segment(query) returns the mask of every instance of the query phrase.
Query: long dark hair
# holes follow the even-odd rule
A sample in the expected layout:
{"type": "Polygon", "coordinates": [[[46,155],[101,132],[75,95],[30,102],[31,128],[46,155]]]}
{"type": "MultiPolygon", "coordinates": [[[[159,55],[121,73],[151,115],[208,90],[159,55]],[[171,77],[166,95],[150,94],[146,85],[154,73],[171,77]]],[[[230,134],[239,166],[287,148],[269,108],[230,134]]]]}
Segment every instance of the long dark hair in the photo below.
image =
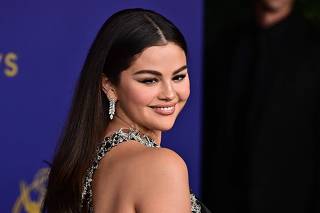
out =
{"type": "Polygon", "coordinates": [[[80,208],[82,186],[84,176],[94,156],[97,144],[103,139],[103,134],[109,122],[109,118],[105,115],[108,108],[108,102],[106,96],[102,91],[101,80],[102,74],[105,74],[110,81],[116,86],[119,82],[119,77],[121,72],[129,67],[137,54],[141,53],[147,47],[158,45],[164,45],[168,42],[173,42],[179,46],[187,53],[186,43],[183,36],[177,28],[167,19],[161,15],[152,11],[138,8],[134,9],[128,9],[120,11],[111,16],[103,25],[96,37],[89,51],[79,78],[76,88],[70,112],[65,126],[60,138],[60,142],[56,150],[53,160],[48,182],[48,186],[43,205],[43,211],[48,213],[77,212],[85,212],[84,208],[80,208]]]}

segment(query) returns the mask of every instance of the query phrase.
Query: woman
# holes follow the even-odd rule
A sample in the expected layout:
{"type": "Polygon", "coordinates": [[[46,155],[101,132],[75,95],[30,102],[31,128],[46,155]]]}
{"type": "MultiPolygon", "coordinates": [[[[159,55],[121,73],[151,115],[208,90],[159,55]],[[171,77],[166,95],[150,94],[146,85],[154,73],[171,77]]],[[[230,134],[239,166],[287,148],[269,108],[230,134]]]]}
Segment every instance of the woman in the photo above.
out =
{"type": "Polygon", "coordinates": [[[187,49],[183,36],[171,22],[162,16],[152,11],[141,9],[127,9],[119,12],[110,17],[102,27],[97,36],[89,52],[78,83],[71,110],[61,141],[54,158],[48,183],[48,188],[44,203],[44,209],[48,212],[111,212],[115,213],[154,212],[179,212],[183,213],[196,212],[205,212],[205,207],[191,194],[189,189],[187,168],[183,160],[173,151],[160,147],[162,131],[169,130],[173,125],[177,116],[182,109],[189,96],[189,82],[186,57],[187,49]]]}

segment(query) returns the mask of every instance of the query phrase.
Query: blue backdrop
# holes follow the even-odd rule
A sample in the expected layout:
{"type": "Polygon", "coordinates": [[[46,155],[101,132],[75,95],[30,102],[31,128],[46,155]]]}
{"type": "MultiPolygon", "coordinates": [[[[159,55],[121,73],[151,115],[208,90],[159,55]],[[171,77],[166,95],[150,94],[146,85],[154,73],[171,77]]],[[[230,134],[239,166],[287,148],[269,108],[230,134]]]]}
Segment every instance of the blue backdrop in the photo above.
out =
{"type": "Polygon", "coordinates": [[[174,22],[181,30],[185,36],[189,47],[189,59],[188,63],[191,82],[191,96],[184,110],[172,130],[164,134],[162,145],[171,148],[180,154],[185,160],[189,169],[190,184],[194,192],[199,195],[200,183],[201,110],[202,36],[202,1],[196,0],[185,1],[179,0],[172,1],[168,0],[99,0],[39,1],[12,0],[1,2],[0,13],[0,137],[1,144],[0,155],[0,212],[38,212],[40,201],[45,189],[44,184],[48,165],[43,161],[50,161],[59,135],[68,111],[75,83],[80,71],[89,47],[102,23],[113,13],[123,8],[141,7],[154,10],[162,14],[174,22]]]}

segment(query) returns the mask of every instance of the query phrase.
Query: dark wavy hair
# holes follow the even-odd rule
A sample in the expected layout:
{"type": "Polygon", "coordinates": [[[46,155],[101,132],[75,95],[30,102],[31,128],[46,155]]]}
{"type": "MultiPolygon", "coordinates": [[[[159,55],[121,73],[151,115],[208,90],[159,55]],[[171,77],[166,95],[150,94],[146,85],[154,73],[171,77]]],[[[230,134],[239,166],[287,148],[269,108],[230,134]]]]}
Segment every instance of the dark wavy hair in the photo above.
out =
{"type": "Polygon", "coordinates": [[[119,77],[121,72],[129,67],[134,60],[136,55],[142,52],[146,48],[151,46],[162,45],[172,42],[181,47],[187,55],[187,49],[184,37],[174,24],[164,17],[156,12],[144,9],[137,8],[120,11],[112,15],[103,25],[99,31],[89,51],[80,75],[76,88],[68,118],[63,131],[52,162],[46,195],[44,201],[42,210],[49,213],[80,212],[85,212],[87,207],[80,208],[81,196],[84,175],[89,167],[95,154],[96,146],[103,138],[103,133],[109,122],[109,119],[105,112],[108,107],[108,102],[106,96],[102,91],[101,78],[104,73],[114,86],[119,83],[119,77]]]}

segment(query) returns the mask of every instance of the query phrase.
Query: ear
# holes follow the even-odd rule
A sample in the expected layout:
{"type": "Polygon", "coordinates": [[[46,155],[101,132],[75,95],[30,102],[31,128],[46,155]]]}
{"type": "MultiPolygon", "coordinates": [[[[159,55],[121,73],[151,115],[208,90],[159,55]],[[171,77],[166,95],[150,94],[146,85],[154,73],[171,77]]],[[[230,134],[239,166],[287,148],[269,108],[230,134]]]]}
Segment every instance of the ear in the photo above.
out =
{"type": "Polygon", "coordinates": [[[101,86],[102,90],[106,95],[109,100],[112,100],[117,101],[118,99],[115,87],[113,85],[109,79],[104,75],[106,74],[102,74],[101,81],[101,86]]]}

